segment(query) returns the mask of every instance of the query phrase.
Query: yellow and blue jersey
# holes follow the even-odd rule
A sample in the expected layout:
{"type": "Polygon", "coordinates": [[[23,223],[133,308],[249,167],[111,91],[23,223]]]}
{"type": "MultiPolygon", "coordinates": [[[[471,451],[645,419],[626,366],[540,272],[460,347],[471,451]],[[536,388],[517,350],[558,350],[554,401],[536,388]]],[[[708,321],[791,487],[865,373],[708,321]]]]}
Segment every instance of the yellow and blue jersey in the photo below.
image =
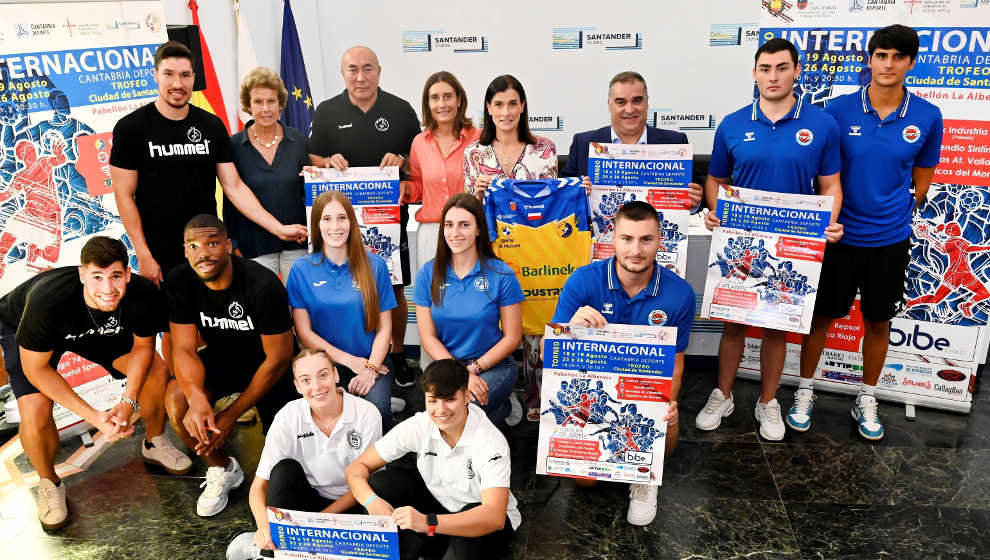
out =
{"type": "Polygon", "coordinates": [[[524,334],[542,334],[546,323],[551,319],[562,287],[570,274],[590,261],[591,234],[589,224],[589,206],[586,192],[579,178],[529,180],[495,179],[485,194],[485,213],[495,254],[513,269],[519,280],[526,298],[522,305],[524,334]]]}

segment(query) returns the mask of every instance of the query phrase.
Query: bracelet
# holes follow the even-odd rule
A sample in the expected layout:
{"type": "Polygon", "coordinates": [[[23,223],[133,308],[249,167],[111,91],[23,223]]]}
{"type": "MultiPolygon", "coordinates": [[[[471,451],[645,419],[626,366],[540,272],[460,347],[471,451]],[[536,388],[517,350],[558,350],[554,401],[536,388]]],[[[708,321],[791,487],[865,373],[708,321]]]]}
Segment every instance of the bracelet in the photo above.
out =
{"type": "Polygon", "coordinates": [[[127,404],[131,406],[133,412],[138,412],[140,409],[139,403],[135,400],[127,397],[121,397],[120,401],[127,404]]]}
{"type": "Polygon", "coordinates": [[[491,368],[489,361],[484,356],[477,358],[477,361],[482,368],[483,366],[483,370],[487,370],[491,368]]]}
{"type": "Polygon", "coordinates": [[[362,505],[367,509],[367,508],[374,500],[378,498],[378,496],[377,495],[373,493],[370,497],[366,499],[362,505]]]}

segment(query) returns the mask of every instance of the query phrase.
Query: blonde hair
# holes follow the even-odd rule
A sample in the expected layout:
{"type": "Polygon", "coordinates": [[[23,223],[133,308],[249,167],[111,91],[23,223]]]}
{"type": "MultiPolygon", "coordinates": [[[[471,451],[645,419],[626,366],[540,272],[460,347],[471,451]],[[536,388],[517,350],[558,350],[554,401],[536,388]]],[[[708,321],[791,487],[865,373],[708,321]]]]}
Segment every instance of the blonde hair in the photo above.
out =
{"type": "Polygon", "coordinates": [[[265,67],[257,67],[249,72],[242,82],[240,90],[240,95],[241,109],[246,112],[250,112],[250,95],[252,90],[256,88],[266,88],[274,90],[276,92],[280,110],[285,108],[288,97],[288,92],[280,76],[274,71],[265,67]]]}

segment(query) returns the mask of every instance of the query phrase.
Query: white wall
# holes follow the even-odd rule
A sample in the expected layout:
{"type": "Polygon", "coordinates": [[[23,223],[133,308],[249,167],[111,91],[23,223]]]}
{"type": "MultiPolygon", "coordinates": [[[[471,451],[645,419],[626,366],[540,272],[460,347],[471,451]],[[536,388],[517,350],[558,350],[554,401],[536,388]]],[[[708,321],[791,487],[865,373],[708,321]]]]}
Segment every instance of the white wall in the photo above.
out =
{"type": "MultiPolygon", "coordinates": [[[[521,0],[507,0],[497,4],[452,3],[439,13],[434,2],[293,0],[292,4],[314,99],[323,100],[344,89],[338,70],[341,52],[355,44],[365,44],[377,51],[383,67],[381,86],[419,107],[422,84],[431,72],[445,68],[459,77],[469,93],[470,115],[478,116],[486,86],[495,75],[513,73],[527,89],[530,113],[560,115],[564,120],[563,132],[538,132],[556,141],[560,153],[568,150],[572,133],[607,125],[606,88],[609,77],[628,68],[643,73],[649,85],[652,108],[680,113],[711,113],[718,119],[745,104],[751,95],[750,61],[757,44],[709,47],[710,24],[755,24],[759,19],[759,3],[729,0],[612,1],[603,10],[603,3],[586,0],[540,4],[521,0]],[[551,50],[551,29],[570,26],[595,26],[604,31],[642,32],[644,49],[606,52],[588,48],[578,51],[551,50]],[[402,32],[412,30],[441,30],[448,33],[472,33],[487,36],[490,52],[477,54],[403,53],[402,32]]],[[[236,86],[235,33],[231,0],[200,0],[200,16],[231,119],[235,119],[236,86]]],[[[259,64],[279,69],[282,7],[281,0],[242,0],[242,13],[254,39],[259,64]]],[[[163,0],[167,24],[188,24],[192,22],[186,0],[163,0]]],[[[710,153],[712,131],[689,132],[698,153],[710,153]]]]}

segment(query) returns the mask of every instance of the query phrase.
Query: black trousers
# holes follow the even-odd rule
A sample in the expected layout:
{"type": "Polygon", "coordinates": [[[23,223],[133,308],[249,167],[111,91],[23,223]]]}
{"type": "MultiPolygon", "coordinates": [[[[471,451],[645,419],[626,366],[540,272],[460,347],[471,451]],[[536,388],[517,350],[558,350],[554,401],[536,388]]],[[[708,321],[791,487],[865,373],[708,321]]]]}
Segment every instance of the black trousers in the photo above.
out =
{"type": "MultiPolygon", "coordinates": [[[[399,530],[400,556],[402,560],[415,560],[421,556],[437,557],[446,560],[499,560],[505,558],[514,531],[508,517],[502,530],[479,537],[463,537],[440,535],[430,537],[425,534],[407,530],[399,530]]],[[[438,515],[454,513],[443,507],[431,494],[418,470],[404,466],[391,467],[377,471],[370,478],[369,483],[375,493],[394,507],[411,506],[421,513],[438,515]]],[[[481,505],[479,502],[464,506],[460,511],[465,511],[481,505]]]]}

